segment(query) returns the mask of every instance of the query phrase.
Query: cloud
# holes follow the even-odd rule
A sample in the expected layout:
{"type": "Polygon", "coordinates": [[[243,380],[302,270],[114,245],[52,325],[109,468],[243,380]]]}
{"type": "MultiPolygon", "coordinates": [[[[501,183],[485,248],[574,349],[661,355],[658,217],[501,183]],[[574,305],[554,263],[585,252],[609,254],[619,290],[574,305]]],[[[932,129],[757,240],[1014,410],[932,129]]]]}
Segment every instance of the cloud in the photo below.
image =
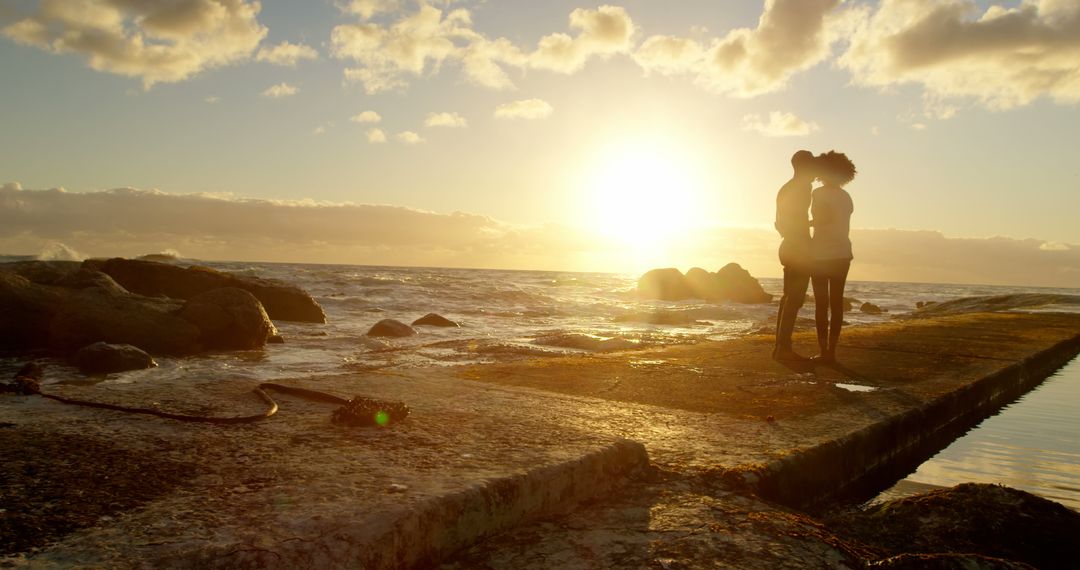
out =
{"type": "Polygon", "coordinates": [[[921,85],[932,100],[970,100],[993,109],[1007,109],[1028,104],[1040,97],[1046,96],[1060,103],[1080,103],[1080,5],[1071,0],[1025,0],[1015,7],[992,5],[984,9],[971,0],[882,0],[875,10],[865,10],[848,49],[839,60],[840,65],[850,71],[856,84],[882,88],[908,83],[921,85]]]}
{"type": "Polygon", "coordinates": [[[413,145],[425,142],[425,140],[417,133],[410,131],[403,131],[394,136],[398,141],[408,145],[413,145]]]}
{"type": "Polygon", "coordinates": [[[400,4],[400,0],[350,0],[341,7],[346,11],[356,15],[365,20],[369,19],[378,14],[397,10],[400,4]]]}
{"type": "Polygon", "coordinates": [[[576,9],[570,14],[569,23],[573,36],[561,32],[542,37],[534,50],[528,51],[506,38],[490,38],[474,29],[471,13],[465,9],[442,10],[425,2],[420,3],[415,12],[398,14],[395,21],[385,24],[371,22],[370,18],[378,13],[397,10],[398,3],[354,2],[346,7],[346,11],[360,16],[361,22],[336,26],[331,32],[331,53],[336,58],[353,62],[357,66],[345,68],[345,82],[362,84],[368,94],[403,89],[408,85],[409,79],[438,74],[447,63],[459,66],[466,80],[476,85],[498,90],[508,90],[516,88],[506,68],[539,69],[571,74],[581,69],[590,58],[631,52],[636,28],[624,8],[605,5],[594,10],[576,9]]]}
{"type": "Polygon", "coordinates": [[[850,15],[844,11],[835,11],[843,0],[767,0],[757,27],[735,29],[705,45],[693,39],[670,36],[654,36],[647,38],[634,54],[634,59],[647,74],[678,75],[685,74],[693,76],[696,84],[713,92],[741,97],[749,97],[781,90],[792,75],[815,66],[829,57],[831,47],[842,35],[850,15]]]}
{"type": "Polygon", "coordinates": [[[538,99],[527,99],[501,105],[494,112],[495,117],[501,119],[519,119],[534,120],[548,118],[553,112],[553,107],[545,101],[538,99]]]}
{"type": "Polygon", "coordinates": [[[564,33],[557,33],[544,36],[539,42],[537,49],[529,55],[530,67],[564,73],[574,73],[583,68],[589,59],[595,56],[606,57],[614,54],[630,52],[636,28],[625,8],[603,4],[597,10],[575,9],[570,16],[570,28],[578,33],[573,37],[564,33]]]}
{"type": "Polygon", "coordinates": [[[429,113],[425,121],[425,127],[439,127],[462,128],[467,126],[467,120],[457,113],[444,112],[442,113],[429,113]]]}
{"type": "Polygon", "coordinates": [[[791,113],[778,111],[773,111],[769,113],[767,122],[763,120],[761,116],[756,114],[750,114],[743,117],[743,130],[752,132],[756,132],[765,136],[778,137],[805,136],[820,129],[817,123],[807,121],[791,113]]]}
{"type": "Polygon", "coordinates": [[[211,104],[215,104],[219,102],[220,102],[221,98],[217,96],[209,96],[204,99],[205,103],[211,104]]]}
{"type": "MultiPolygon", "coordinates": [[[[174,249],[199,258],[279,261],[611,271],[624,271],[628,268],[613,261],[627,255],[625,245],[606,242],[591,230],[557,225],[518,227],[475,214],[459,213],[441,214],[395,206],[245,199],[227,195],[181,194],[126,188],[92,192],[23,189],[17,182],[0,186],[0,252],[36,253],[48,242],[61,242],[81,252],[95,256],[132,255],[174,249]]],[[[1067,287],[1080,287],[1080,246],[1029,239],[958,239],[930,231],[853,230],[854,257],[852,280],[942,282],[1067,287]]],[[[757,277],[779,276],[780,269],[775,254],[779,239],[773,230],[712,227],[688,236],[663,263],[685,269],[696,265],[715,269],[732,260],[741,264],[757,277]]]]}
{"type": "Polygon", "coordinates": [[[377,112],[368,110],[369,111],[364,111],[350,118],[351,122],[362,124],[376,124],[382,121],[382,117],[377,112]]]}
{"type": "Polygon", "coordinates": [[[272,64],[290,67],[296,67],[298,63],[303,60],[313,60],[318,58],[318,52],[313,48],[303,44],[293,44],[287,41],[269,48],[260,48],[256,56],[256,60],[262,62],[267,62],[272,64]]]}
{"type": "Polygon", "coordinates": [[[70,53],[85,57],[89,66],[96,70],[140,79],[146,89],[156,84],[183,81],[203,71],[247,60],[267,34],[267,29],[256,20],[261,7],[259,1],[239,0],[180,0],[169,2],[142,0],[41,0],[37,12],[2,28],[0,33],[16,42],[59,54],[70,53]]]}
{"type": "Polygon", "coordinates": [[[299,92],[299,88],[297,86],[284,82],[271,86],[261,93],[264,97],[276,99],[289,97],[293,96],[299,92]]]}
{"type": "Polygon", "coordinates": [[[382,129],[377,128],[373,128],[367,131],[367,136],[368,142],[374,144],[381,144],[387,142],[387,137],[385,133],[382,129]]]}

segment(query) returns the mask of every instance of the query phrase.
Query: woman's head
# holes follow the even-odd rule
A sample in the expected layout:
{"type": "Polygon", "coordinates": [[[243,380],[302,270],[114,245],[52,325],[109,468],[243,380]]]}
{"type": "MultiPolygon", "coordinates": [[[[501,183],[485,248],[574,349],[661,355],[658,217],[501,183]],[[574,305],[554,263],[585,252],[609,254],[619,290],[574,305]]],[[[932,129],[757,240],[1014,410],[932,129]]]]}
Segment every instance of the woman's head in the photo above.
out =
{"type": "Polygon", "coordinates": [[[842,186],[853,180],[857,172],[854,164],[845,154],[834,151],[830,151],[817,156],[815,160],[818,178],[826,184],[842,186]]]}

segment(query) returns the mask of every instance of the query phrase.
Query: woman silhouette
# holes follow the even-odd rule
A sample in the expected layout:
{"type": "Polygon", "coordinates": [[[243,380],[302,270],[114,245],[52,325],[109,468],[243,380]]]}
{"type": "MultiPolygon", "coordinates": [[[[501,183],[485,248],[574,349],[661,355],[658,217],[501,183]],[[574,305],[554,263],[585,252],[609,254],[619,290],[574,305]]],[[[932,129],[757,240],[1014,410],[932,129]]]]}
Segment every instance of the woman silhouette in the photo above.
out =
{"type": "Polygon", "coordinates": [[[816,157],[815,161],[821,186],[813,191],[811,211],[813,231],[811,246],[814,260],[811,272],[811,280],[815,298],[815,312],[817,336],[820,352],[815,361],[823,363],[835,362],[836,346],[838,342],[843,321],[845,283],[853,256],[850,238],[850,218],[853,212],[853,201],[843,186],[854,179],[856,172],[855,166],[845,154],[831,151],[816,157]]]}

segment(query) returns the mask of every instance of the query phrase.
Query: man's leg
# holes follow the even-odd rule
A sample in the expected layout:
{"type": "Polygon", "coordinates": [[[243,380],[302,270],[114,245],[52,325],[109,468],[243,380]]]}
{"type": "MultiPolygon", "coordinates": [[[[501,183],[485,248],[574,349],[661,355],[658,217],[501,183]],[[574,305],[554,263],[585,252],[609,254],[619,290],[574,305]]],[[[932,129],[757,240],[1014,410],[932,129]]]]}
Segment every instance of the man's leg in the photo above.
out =
{"type": "Polygon", "coordinates": [[[806,291],[810,277],[808,272],[785,265],[784,270],[784,294],[781,300],[777,328],[775,357],[797,357],[792,350],[792,335],[799,310],[805,301],[806,291]]]}

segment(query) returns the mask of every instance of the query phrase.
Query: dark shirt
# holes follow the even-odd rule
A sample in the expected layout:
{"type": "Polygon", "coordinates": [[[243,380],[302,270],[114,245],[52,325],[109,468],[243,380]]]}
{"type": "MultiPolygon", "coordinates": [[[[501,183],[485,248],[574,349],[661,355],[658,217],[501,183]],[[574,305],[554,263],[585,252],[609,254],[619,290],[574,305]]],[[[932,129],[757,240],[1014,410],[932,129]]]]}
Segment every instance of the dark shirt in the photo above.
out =
{"type": "Polygon", "coordinates": [[[776,214],[775,227],[784,239],[801,239],[810,240],[810,229],[809,212],[812,196],[812,186],[810,182],[800,182],[793,179],[782,186],[777,196],[776,203],[776,214]]]}

